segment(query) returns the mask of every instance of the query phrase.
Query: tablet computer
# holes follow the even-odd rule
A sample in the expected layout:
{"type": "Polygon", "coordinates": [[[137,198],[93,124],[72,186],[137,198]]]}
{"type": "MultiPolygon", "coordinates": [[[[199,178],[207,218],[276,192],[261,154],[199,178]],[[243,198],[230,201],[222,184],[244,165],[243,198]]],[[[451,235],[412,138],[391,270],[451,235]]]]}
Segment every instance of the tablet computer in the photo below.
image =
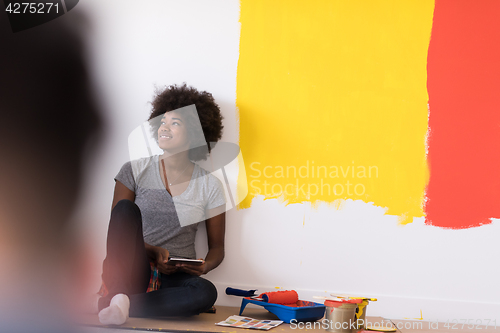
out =
{"type": "Polygon", "coordinates": [[[174,258],[170,257],[167,263],[167,264],[171,264],[174,265],[178,263],[188,264],[195,265],[202,265],[204,262],[204,260],[198,259],[194,259],[178,258],[174,258]]]}

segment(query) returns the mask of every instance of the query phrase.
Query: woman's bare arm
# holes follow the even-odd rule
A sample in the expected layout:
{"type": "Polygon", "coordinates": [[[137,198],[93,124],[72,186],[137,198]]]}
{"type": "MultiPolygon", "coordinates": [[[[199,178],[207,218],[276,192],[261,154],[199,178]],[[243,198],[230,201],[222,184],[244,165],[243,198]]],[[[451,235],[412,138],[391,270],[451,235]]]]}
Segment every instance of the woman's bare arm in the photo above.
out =
{"type": "Polygon", "coordinates": [[[225,226],[225,204],[210,211],[208,215],[213,217],[206,220],[206,226],[209,250],[206,257],[203,265],[198,266],[187,264],[178,264],[186,272],[190,274],[197,275],[205,274],[218,266],[222,261],[224,257],[224,248],[225,226]]]}
{"type": "Polygon", "coordinates": [[[206,273],[217,267],[221,263],[224,258],[225,240],[225,205],[213,209],[218,211],[219,215],[215,215],[211,211],[209,216],[214,216],[206,220],[206,226],[209,250],[205,259],[205,269],[204,273],[206,273]]]}

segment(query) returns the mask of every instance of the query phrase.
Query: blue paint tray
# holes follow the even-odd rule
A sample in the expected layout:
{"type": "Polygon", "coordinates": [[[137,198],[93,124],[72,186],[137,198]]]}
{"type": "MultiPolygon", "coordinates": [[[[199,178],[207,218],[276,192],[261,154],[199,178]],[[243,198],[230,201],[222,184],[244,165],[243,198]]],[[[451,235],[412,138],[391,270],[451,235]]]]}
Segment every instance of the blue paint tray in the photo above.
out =
{"type": "Polygon", "coordinates": [[[322,304],[313,302],[299,300],[296,304],[288,305],[284,305],[264,302],[244,297],[242,301],[239,314],[240,316],[248,303],[256,304],[265,308],[265,309],[279,317],[283,322],[289,323],[294,318],[297,322],[310,321],[315,321],[322,318],[324,315],[326,307],[322,304]]]}

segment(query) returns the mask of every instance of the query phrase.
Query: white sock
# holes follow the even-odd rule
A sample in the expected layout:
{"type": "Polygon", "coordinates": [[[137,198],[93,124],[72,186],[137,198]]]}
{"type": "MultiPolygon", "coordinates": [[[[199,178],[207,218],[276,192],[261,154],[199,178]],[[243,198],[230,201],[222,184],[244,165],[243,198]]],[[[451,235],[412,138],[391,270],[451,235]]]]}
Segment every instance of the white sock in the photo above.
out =
{"type": "Polygon", "coordinates": [[[130,300],[128,296],[124,294],[117,294],[111,299],[109,307],[102,309],[98,314],[100,322],[105,325],[119,325],[124,324],[129,317],[130,300]]]}

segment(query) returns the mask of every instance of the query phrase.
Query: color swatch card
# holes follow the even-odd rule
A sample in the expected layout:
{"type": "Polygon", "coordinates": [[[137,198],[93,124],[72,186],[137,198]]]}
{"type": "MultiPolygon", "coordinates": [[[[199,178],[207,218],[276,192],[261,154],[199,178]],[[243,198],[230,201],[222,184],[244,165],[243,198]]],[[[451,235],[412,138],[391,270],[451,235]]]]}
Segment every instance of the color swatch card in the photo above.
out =
{"type": "Polygon", "coordinates": [[[252,329],[268,330],[277,326],[283,323],[283,321],[275,320],[259,320],[247,317],[239,316],[230,316],[225,320],[215,324],[215,325],[234,327],[252,329]]]}

